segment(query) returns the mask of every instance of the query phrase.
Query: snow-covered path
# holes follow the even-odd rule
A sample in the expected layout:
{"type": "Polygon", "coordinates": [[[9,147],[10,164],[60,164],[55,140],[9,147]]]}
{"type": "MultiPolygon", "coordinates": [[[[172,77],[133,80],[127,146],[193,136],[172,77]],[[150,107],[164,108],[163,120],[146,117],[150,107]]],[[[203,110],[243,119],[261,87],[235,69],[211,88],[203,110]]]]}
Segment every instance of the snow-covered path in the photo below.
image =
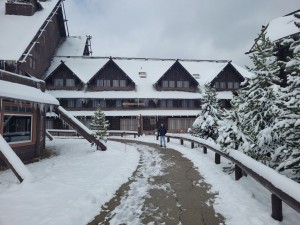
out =
{"type": "Polygon", "coordinates": [[[212,225],[222,224],[222,216],[215,213],[211,204],[214,200],[214,194],[209,192],[209,185],[206,184],[194,167],[191,161],[182,157],[182,154],[174,150],[166,148],[161,148],[154,144],[136,144],[132,145],[137,148],[141,155],[139,166],[129,182],[121,187],[114,198],[102,207],[101,213],[88,225],[107,224],[117,225],[120,224],[129,224],[133,225],[148,224],[185,224],[194,225],[208,224],[212,225]]]}

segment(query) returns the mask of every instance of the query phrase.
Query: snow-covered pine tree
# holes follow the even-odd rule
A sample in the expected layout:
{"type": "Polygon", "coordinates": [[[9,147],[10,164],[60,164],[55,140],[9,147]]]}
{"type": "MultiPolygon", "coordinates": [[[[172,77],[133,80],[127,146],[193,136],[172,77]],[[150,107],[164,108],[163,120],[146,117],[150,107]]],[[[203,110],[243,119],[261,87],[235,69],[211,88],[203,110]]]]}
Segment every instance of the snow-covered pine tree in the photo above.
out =
{"type": "MultiPolygon", "coordinates": [[[[288,73],[287,78],[287,87],[282,88],[282,93],[278,101],[279,108],[281,109],[281,114],[279,117],[277,122],[274,127],[276,131],[280,134],[280,145],[277,149],[273,157],[273,160],[276,166],[276,170],[283,174],[300,183],[300,112],[300,38],[292,42],[290,49],[293,53],[293,58],[288,58],[285,71],[288,73]]],[[[300,21],[300,14],[295,15],[300,21]]],[[[300,29],[300,23],[296,24],[300,29]]]]}
{"type": "Polygon", "coordinates": [[[280,73],[280,64],[275,56],[275,45],[266,37],[265,33],[262,33],[260,40],[256,43],[253,55],[250,57],[254,65],[253,68],[248,68],[254,75],[254,76],[246,80],[247,86],[242,91],[242,93],[239,97],[239,104],[237,108],[237,113],[240,119],[242,126],[242,133],[253,143],[250,143],[251,148],[242,150],[255,159],[260,161],[269,165],[270,158],[274,152],[278,138],[277,134],[272,128],[279,111],[275,104],[275,102],[278,96],[279,86],[281,81],[279,77],[280,73]]]}
{"type": "MultiPolygon", "coordinates": [[[[233,104],[233,108],[224,112],[224,118],[221,123],[220,121],[219,136],[217,140],[217,141],[221,147],[221,148],[224,152],[228,152],[228,150],[233,149],[238,149],[242,151],[247,150],[251,148],[250,143],[247,137],[243,134],[242,129],[243,127],[240,121],[240,119],[238,115],[234,105],[233,104]]],[[[236,101],[232,101],[232,105],[234,102],[236,101]]]]}
{"type": "Polygon", "coordinates": [[[97,109],[94,114],[94,116],[93,116],[90,124],[92,130],[95,130],[95,134],[94,135],[98,138],[96,139],[102,140],[106,142],[108,134],[107,133],[107,129],[109,125],[108,121],[105,118],[105,114],[102,112],[100,107],[97,107],[97,109]]]}
{"type": "Polygon", "coordinates": [[[218,124],[221,119],[222,115],[222,111],[219,105],[217,98],[217,94],[215,90],[216,89],[212,87],[210,83],[206,84],[205,85],[205,92],[203,96],[201,110],[198,116],[195,121],[194,120],[193,126],[190,132],[192,135],[205,139],[211,139],[215,141],[217,140],[218,136],[218,130],[219,126],[218,124]]]}

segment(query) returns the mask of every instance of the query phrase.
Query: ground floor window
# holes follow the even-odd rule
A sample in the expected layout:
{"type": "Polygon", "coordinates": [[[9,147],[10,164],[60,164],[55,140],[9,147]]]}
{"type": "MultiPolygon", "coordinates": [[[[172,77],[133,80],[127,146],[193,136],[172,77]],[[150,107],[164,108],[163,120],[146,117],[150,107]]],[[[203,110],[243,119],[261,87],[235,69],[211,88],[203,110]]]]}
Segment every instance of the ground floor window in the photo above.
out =
{"type": "Polygon", "coordinates": [[[121,130],[133,131],[137,131],[138,129],[138,123],[137,119],[121,119],[120,122],[120,126],[121,130]]]}
{"type": "Polygon", "coordinates": [[[168,130],[171,132],[187,132],[189,128],[191,128],[193,123],[195,119],[196,118],[169,118],[168,121],[168,130]]]}
{"type": "Polygon", "coordinates": [[[14,115],[4,114],[3,119],[3,136],[6,141],[10,143],[13,142],[18,142],[31,141],[32,139],[32,116],[30,115],[14,115]]]}

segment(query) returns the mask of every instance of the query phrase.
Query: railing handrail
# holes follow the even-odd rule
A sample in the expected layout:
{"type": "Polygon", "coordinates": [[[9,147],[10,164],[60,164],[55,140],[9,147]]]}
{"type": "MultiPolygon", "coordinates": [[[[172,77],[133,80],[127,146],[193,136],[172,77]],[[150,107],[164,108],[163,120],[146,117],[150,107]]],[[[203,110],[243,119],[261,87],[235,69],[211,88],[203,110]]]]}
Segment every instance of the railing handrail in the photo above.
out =
{"type": "MultiPolygon", "coordinates": [[[[180,139],[183,145],[183,140],[191,142],[193,149],[194,142],[205,148],[207,148],[215,152],[217,157],[222,156],[232,162],[237,166],[235,170],[240,169],[240,176],[242,176],[242,170],[244,171],[272,193],[272,217],[277,220],[282,220],[282,209],[281,202],[278,203],[278,199],[279,200],[284,202],[299,213],[300,213],[300,184],[278,173],[274,170],[267,166],[255,160],[241,152],[236,150],[231,150],[228,154],[224,152],[219,149],[217,144],[209,143],[208,141],[195,137],[190,137],[190,138],[178,135],[172,134],[167,134],[166,137],[169,138],[180,139]],[[289,187],[296,191],[290,191],[284,190],[287,183],[291,185],[289,187]],[[254,169],[249,166],[253,165],[257,166],[260,169],[254,169]],[[279,208],[273,205],[273,199],[278,205],[279,203],[279,208]],[[262,169],[264,170],[259,173],[257,171],[262,169]],[[279,178],[277,179],[271,179],[271,177],[279,178]],[[274,214],[279,213],[279,216],[274,214]],[[277,183],[273,181],[278,180],[277,183]],[[262,173],[266,170],[265,174],[262,173]]],[[[236,181],[237,180],[241,177],[236,177],[236,181]]],[[[237,170],[235,175],[237,176],[237,170]]]]}

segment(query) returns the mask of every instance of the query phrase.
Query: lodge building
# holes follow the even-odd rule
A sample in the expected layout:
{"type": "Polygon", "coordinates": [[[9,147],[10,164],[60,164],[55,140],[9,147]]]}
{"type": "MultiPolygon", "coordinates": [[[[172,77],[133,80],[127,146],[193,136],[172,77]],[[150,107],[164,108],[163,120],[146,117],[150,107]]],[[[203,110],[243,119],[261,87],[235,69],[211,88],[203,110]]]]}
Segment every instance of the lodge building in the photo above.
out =
{"type": "MultiPolygon", "coordinates": [[[[230,100],[235,92],[239,90],[240,84],[249,73],[245,70],[229,61],[165,59],[107,57],[67,56],[67,50],[54,58],[51,65],[44,78],[48,92],[59,100],[61,105],[88,127],[98,105],[106,116],[110,124],[109,130],[137,130],[139,126],[144,133],[154,133],[159,123],[164,123],[170,132],[186,132],[191,126],[200,110],[204,83],[211,83],[218,92],[218,97],[223,107],[230,107],[230,100]]],[[[47,120],[47,127],[51,129],[65,129],[69,126],[63,123],[55,114],[49,112],[47,120]]]]}

